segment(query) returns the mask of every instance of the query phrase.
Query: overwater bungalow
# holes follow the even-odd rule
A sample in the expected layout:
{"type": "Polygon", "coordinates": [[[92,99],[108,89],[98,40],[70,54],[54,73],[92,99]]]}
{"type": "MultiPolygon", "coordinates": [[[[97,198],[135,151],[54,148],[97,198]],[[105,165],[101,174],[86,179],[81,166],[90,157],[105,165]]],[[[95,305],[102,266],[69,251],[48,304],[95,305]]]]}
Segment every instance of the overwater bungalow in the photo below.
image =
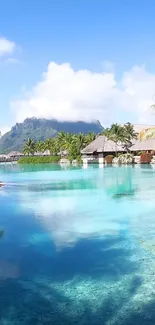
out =
{"type": "Polygon", "coordinates": [[[21,157],[25,154],[22,153],[17,151],[14,151],[10,152],[8,155],[7,153],[6,160],[9,161],[18,161],[20,158],[21,157]]]}
{"type": "Polygon", "coordinates": [[[6,161],[7,157],[8,156],[4,154],[0,154],[0,162],[2,162],[6,161]]]}
{"type": "Polygon", "coordinates": [[[116,153],[121,153],[125,152],[125,150],[122,145],[117,145],[114,141],[110,140],[105,136],[103,135],[101,135],[98,137],[85,148],[81,151],[82,157],[83,162],[86,163],[96,163],[94,162],[104,163],[104,158],[108,155],[116,155],[116,153]]]}
{"type": "Polygon", "coordinates": [[[23,155],[22,153],[17,151],[12,151],[14,152],[10,152],[9,154],[0,154],[0,161],[1,163],[10,162],[18,161],[23,155]]]}

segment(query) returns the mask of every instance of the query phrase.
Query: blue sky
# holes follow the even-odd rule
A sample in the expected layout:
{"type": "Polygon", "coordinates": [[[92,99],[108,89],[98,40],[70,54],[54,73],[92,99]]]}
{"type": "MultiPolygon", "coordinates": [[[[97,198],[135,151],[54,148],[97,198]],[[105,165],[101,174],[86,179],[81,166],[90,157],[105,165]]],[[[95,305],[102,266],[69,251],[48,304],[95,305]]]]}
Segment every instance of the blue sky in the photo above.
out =
{"type": "Polygon", "coordinates": [[[18,121],[22,121],[28,110],[28,116],[35,115],[49,117],[65,118],[70,115],[72,119],[87,119],[91,110],[90,118],[102,118],[102,123],[109,123],[113,121],[114,117],[122,122],[129,119],[133,122],[143,122],[147,116],[145,106],[154,98],[155,90],[155,43],[154,39],[155,27],[155,22],[154,18],[155,6],[154,0],[91,0],[32,0],[13,0],[0,0],[0,38],[4,38],[10,42],[14,42],[14,50],[5,52],[0,57],[0,96],[1,118],[0,124],[2,128],[9,126],[18,121]],[[50,62],[55,62],[57,68],[63,68],[59,81],[52,68],[48,69],[50,62]],[[46,84],[47,79],[52,78],[52,86],[55,79],[57,98],[50,94],[50,84],[46,84]],[[75,81],[76,90],[68,91],[66,80],[72,71],[73,80],[68,83],[69,88],[75,81]],[[97,98],[92,105],[89,101],[89,83],[90,81],[90,93],[94,84],[96,85],[93,98],[97,98]],[[82,90],[80,87],[79,76],[75,75],[77,71],[81,71],[81,77],[84,84],[82,90]],[[64,71],[63,66],[64,62],[70,64],[70,68],[64,71]],[[38,86],[38,82],[45,80],[41,90],[38,86]],[[63,95],[63,78],[67,93],[63,95]],[[130,110],[128,106],[127,101],[135,106],[130,110]],[[128,95],[133,98],[124,98],[126,94],[126,88],[128,95]],[[56,115],[57,108],[60,109],[60,114],[56,115]],[[104,71],[106,74],[103,81],[102,75],[104,71]],[[44,98],[42,108],[40,99],[44,98]],[[143,77],[145,82],[140,86],[143,77]],[[105,80],[109,78],[111,73],[111,81],[105,80]],[[32,107],[31,101],[37,106],[32,107]],[[82,74],[87,70],[87,76],[82,74]],[[62,100],[58,99],[60,93],[62,100]],[[46,71],[46,77],[42,74],[46,71]],[[133,80],[132,86],[130,80],[133,80]],[[89,75],[92,71],[93,75],[89,75]],[[134,70],[135,65],[137,70],[134,70]],[[78,104],[80,113],[78,111],[78,104]]]}

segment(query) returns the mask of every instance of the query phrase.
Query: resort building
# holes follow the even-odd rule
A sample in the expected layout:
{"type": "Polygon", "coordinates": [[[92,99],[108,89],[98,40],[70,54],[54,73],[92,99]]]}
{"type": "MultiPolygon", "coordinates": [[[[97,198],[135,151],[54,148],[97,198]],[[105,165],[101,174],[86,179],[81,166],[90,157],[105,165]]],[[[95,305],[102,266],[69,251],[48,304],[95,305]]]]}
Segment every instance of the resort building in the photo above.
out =
{"type": "Polygon", "coordinates": [[[117,145],[114,141],[108,140],[107,136],[101,135],[98,137],[85,148],[81,151],[83,163],[94,162],[104,163],[104,158],[108,155],[117,155],[115,154],[119,152],[121,153],[125,152],[125,150],[121,145],[117,145]]]}
{"type": "Polygon", "coordinates": [[[50,156],[50,151],[48,150],[43,151],[45,152],[40,151],[42,152],[36,152],[35,151],[34,156],[50,156]]]}
{"type": "Polygon", "coordinates": [[[6,161],[7,157],[8,156],[4,154],[0,154],[0,162],[2,162],[6,161]]]}
{"type": "Polygon", "coordinates": [[[23,155],[24,157],[24,154],[20,152],[16,151],[12,151],[14,152],[9,152],[11,153],[7,154],[6,158],[6,162],[15,162],[19,160],[23,155]]]}
{"type": "Polygon", "coordinates": [[[18,161],[23,155],[22,153],[17,151],[13,151],[13,152],[8,153],[10,154],[0,154],[0,162],[4,163],[7,162],[11,162],[18,161]]]}
{"type": "Polygon", "coordinates": [[[7,153],[6,159],[17,160],[24,155],[23,154],[23,153],[17,151],[14,151],[10,152],[8,155],[7,153]]]}
{"type": "Polygon", "coordinates": [[[138,140],[134,143],[132,147],[130,147],[130,151],[134,153],[134,152],[143,151],[151,152],[153,151],[154,153],[155,149],[155,138],[149,138],[151,139],[142,140],[138,140]]]}
{"type": "MultiPolygon", "coordinates": [[[[89,163],[93,163],[97,162],[103,164],[107,155],[111,155],[116,156],[116,154],[120,153],[124,153],[126,152],[124,148],[121,144],[121,142],[118,146],[114,141],[108,140],[107,136],[101,135],[100,135],[91,143],[85,148],[81,151],[83,163],[85,164],[89,163]]],[[[137,140],[133,140],[133,144],[130,148],[130,152],[134,154],[136,156],[138,151],[139,152],[145,151],[148,152],[155,152],[155,126],[141,125],[134,125],[134,128],[138,135],[137,140]]]]}

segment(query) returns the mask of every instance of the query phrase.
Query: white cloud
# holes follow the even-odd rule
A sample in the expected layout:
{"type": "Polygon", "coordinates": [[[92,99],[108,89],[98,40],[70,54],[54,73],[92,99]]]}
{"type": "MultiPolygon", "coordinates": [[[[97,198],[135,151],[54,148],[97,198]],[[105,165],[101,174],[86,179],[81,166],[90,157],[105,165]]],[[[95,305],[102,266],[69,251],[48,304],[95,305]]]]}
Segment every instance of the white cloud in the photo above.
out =
{"type": "Polygon", "coordinates": [[[12,54],[15,49],[16,46],[14,42],[8,40],[8,39],[0,37],[0,57],[1,57],[7,54],[12,54]]]}
{"type": "Polygon", "coordinates": [[[134,114],[134,122],[152,121],[155,117],[151,115],[150,106],[153,102],[155,94],[155,75],[148,72],[144,66],[134,66],[131,70],[124,73],[119,81],[117,81],[114,73],[97,73],[86,70],[82,70],[74,71],[69,63],[59,64],[52,62],[48,65],[47,72],[43,74],[42,81],[38,82],[32,90],[24,98],[11,103],[18,123],[22,121],[27,117],[36,117],[55,118],[59,120],[80,120],[89,121],[97,119],[106,124],[115,121],[122,122],[122,119],[129,120],[134,114]]]}

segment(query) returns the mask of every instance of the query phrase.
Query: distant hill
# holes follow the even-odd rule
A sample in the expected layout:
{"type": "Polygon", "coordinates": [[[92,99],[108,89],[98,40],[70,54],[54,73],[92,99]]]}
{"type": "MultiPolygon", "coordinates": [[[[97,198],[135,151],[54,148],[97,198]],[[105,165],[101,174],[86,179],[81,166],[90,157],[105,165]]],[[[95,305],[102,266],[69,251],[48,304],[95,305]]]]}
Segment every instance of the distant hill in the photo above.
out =
{"type": "Polygon", "coordinates": [[[76,134],[81,132],[86,134],[89,132],[99,133],[102,131],[102,127],[99,121],[91,123],[81,122],[82,121],[76,122],[60,122],[56,120],[52,120],[32,118],[28,118],[22,123],[18,123],[14,126],[13,126],[11,130],[1,137],[0,142],[0,152],[5,153],[16,150],[22,150],[25,142],[29,137],[36,141],[39,140],[45,140],[46,138],[55,137],[58,132],[62,131],[76,134]]]}

